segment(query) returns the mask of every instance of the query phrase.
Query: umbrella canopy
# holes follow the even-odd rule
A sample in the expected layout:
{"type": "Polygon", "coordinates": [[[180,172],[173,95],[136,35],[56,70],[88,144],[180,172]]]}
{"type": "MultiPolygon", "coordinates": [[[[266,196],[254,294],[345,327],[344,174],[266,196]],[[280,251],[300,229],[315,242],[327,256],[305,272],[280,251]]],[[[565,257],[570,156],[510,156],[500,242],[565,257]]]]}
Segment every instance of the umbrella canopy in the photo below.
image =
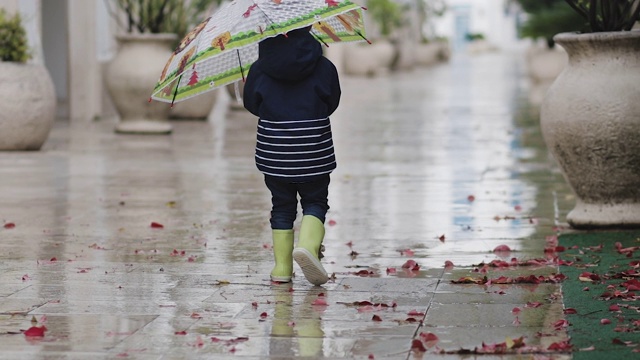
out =
{"type": "Polygon", "coordinates": [[[283,34],[295,29],[312,26],[311,33],[323,43],[354,41],[366,40],[365,35],[362,7],[348,0],[235,0],[225,4],[216,12],[188,33],[169,58],[152,93],[152,99],[171,103],[178,102],[245,78],[251,65],[258,57],[258,44],[261,40],[283,34]]]}

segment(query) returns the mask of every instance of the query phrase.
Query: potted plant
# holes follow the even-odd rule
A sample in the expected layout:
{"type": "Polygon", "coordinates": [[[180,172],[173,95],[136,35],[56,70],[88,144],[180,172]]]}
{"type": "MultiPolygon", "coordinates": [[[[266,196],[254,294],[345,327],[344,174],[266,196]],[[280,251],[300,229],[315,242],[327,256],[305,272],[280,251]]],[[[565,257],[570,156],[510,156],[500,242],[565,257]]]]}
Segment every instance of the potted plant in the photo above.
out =
{"type": "Polygon", "coordinates": [[[0,99],[0,150],[39,150],[47,139],[54,121],[56,102],[55,90],[50,76],[44,65],[27,63],[30,58],[26,34],[19,15],[9,16],[4,9],[0,9],[0,99]]]}
{"type": "Polygon", "coordinates": [[[398,58],[398,53],[390,39],[395,29],[400,26],[402,19],[402,10],[401,5],[392,0],[367,0],[366,4],[367,10],[364,16],[371,18],[376,26],[371,33],[380,35],[378,36],[373,36],[373,43],[350,47],[346,50],[345,65],[345,69],[347,73],[355,75],[366,75],[370,76],[375,75],[390,69],[398,58]]]}
{"type": "Polygon", "coordinates": [[[541,124],[543,135],[549,149],[559,164],[564,175],[577,197],[576,206],[567,216],[568,223],[575,228],[613,227],[640,227],[640,101],[640,31],[632,30],[640,15],[640,0],[566,0],[571,8],[584,17],[588,27],[584,33],[562,33],[555,36],[553,40],[566,49],[569,59],[567,66],[550,87],[544,99],[541,109],[541,124]]]}
{"type": "Polygon", "coordinates": [[[450,53],[448,40],[445,38],[434,36],[432,29],[430,32],[432,36],[427,36],[425,29],[429,27],[432,18],[439,17],[445,14],[447,10],[447,6],[444,0],[440,0],[427,2],[420,0],[416,0],[416,7],[418,15],[419,44],[414,44],[415,50],[416,64],[428,66],[438,62],[448,60],[450,53]]]}
{"type": "Polygon", "coordinates": [[[120,20],[124,17],[125,23],[124,28],[126,32],[117,36],[119,50],[116,56],[108,65],[106,71],[106,84],[115,106],[120,116],[120,120],[115,129],[118,133],[160,134],[169,134],[173,129],[168,120],[170,108],[167,104],[149,101],[150,93],[158,79],[160,71],[172,54],[171,47],[178,39],[177,35],[167,30],[171,15],[180,0],[109,0],[107,3],[114,18],[122,25],[120,20]]]}
{"type": "Polygon", "coordinates": [[[585,20],[562,0],[516,0],[522,9],[528,16],[519,29],[522,37],[534,40],[534,44],[527,50],[527,65],[530,77],[534,82],[534,86],[538,86],[545,92],[550,84],[566,66],[567,60],[566,52],[560,47],[556,47],[552,37],[558,33],[585,30],[585,20]]]}
{"type": "MultiPolygon", "coordinates": [[[[166,25],[166,31],[177,34],[179,39],[183,39],[189,31],[202,22],[211,11],[215,7],[219,6],[224,0],[180,0],[176,5],[170,16],[166,25]]],[[[181,102],[174,105],[170,113],[170,119],[206,120],[211,112],[217,98],[218,91],[209,91],[209,92],[181,102]]],[[[180,45],[176,43],[176,46],[180,45]]]]}

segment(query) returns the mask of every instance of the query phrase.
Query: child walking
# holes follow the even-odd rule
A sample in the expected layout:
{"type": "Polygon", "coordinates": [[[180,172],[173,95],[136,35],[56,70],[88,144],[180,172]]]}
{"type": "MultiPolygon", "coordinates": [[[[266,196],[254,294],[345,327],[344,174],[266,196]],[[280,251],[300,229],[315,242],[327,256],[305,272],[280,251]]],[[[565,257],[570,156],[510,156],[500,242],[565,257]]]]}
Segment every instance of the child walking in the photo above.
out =
{"type": "Polygon", "coordinates": [[[271,280],[275,282],[291,282],[294,258],[309,282],[317,286],[328,282],[328,276],[320,261],[325,219],[328,208],[328,188],[330,181],[330,174],[336,167],[336,163],[329,117],[338,107],[341,93],[337,71],[334,65],[322,55],[321,45],[310,32],[308,27],[262,41],[259,45],[259,58],[251,67],[244,86],[244,107],[259,118],[255,158],[257,167],[264,175],[266,185],[272,196],[271,224],[275,265],[271,273],[271,280]],[[303,214],[298,243],[294,250],[294,225],[297,213],[299,195],[303,214]]]}

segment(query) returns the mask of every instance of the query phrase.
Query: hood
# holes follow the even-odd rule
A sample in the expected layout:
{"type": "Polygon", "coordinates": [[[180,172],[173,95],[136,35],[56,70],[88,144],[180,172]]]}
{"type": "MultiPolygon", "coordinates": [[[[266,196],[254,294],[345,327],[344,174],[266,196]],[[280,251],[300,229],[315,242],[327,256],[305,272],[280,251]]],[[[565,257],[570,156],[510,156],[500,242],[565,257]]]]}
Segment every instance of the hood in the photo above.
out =
{"type": "Polygon", "coordinates": [[[307,28],[290,31],[287,36],[281,35],[272,38],[266,39],[259,44],[260,65],[262,70],[271,77],[279,80],[292,81],[296,81],[301,80],[307,77],[313,72],[318,60],[322,55],[322,50],[321,46],[307,28]]]}

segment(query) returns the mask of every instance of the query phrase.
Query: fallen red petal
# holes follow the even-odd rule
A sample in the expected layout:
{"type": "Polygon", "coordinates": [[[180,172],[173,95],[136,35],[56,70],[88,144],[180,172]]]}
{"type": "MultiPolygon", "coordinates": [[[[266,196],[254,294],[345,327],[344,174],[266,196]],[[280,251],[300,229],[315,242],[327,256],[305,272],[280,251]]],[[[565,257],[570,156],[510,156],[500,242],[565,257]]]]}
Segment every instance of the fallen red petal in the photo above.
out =
{"type": "Polygon", "coordinates": [[[328,225],[331,226],[335,226],[337,224],[335,220],[332,219],[328,221],[328,225]]]}
{"type": "Polygon", "coordinates": [[[426,352],[427,350],[424,346],[421,340],[417,339],[413,339],[412,342],[411,350],[421,352],[426,352]]]}
{"type": "Polygon", "coordinates": [[[445,242],[445,236],[444,234],[440,236],[439,239],[441,242],[445,242]]]}
{"type": "Polygon", "coordinates": [[[509,246],[505,245],[500,245],[496,247],[495,247],[493,251],[494,252],[510,252],[511,250],[509,246]]]}
{"type": "Polygon", "coordinates": [[[16,227],[15,223],[9,222],[10,223],[5,223],[4,226],[5,229],[12,229],[16,227]]]}
{"type": "Polygon", "coordinates": [[[372,320],[373,321],[379,322],[382,321],[381,317],[377,315],[373,315],[372,320]]]}
{"type": "Polygon", "coordinates": [[[326,300],[321,298],[317,298],[319,299],[315,299],[312,303],[312,305],[317,306],[327,306],[328,304],[326,300]]]}
{"type": "Polygon", "coordinates": [[[611,324],[611,320],[604,318],[600,320],[600,323],[603,325],[611,324]]]}
{"type": "Polygon", "coordinates": [[[475,196],[473,195],[469,195],[467,198],[468,201],[471,202],[475,201],[475,196]]]}
{"type": "Polygon", "coordinates": [[[151,222],[150,227],[153,228],[164,228],[164,225],[161,224],[156,222],[151,222]]]}
{"type": "Polygon", "coordinates": [[[184,329],[183,331],[178,331],[173,334],[177,335],[187,335],[187,333],[184,329]]]}
{"type": "Polygon", "coordinates": [[[46,326],[43,326],[39,327],[31,327],[28,329],[24,331],[24,335],[28,337],[44,337],[45,333],[47,330],[46,326]]]}

